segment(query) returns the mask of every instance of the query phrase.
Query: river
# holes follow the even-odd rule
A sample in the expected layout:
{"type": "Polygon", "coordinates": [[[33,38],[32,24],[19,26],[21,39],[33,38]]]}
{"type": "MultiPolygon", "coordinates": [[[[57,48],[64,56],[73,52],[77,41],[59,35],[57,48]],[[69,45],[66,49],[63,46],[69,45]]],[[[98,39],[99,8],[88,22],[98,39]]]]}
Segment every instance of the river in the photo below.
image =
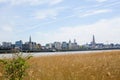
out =
{"type": "MultiPolygon", "coordinates": [[[[116,51],[120,51],[120,50],[97,50],[93,51],[73,51],[59,52],[43,52],[33,53],[35,52],[31,53],[23,53],[23,55],[28,56],[26,55],[31,55],[36,57],[43,56],[47,56],[56,55],[60,55],[73,54],[85,54],[90,53],[103,52],[116,51]]],[[[3,58],[8,58],[12,57],[13,54],[9,53],[5,54],[0,54],[0,58],[2,59],[3,58]]]]}

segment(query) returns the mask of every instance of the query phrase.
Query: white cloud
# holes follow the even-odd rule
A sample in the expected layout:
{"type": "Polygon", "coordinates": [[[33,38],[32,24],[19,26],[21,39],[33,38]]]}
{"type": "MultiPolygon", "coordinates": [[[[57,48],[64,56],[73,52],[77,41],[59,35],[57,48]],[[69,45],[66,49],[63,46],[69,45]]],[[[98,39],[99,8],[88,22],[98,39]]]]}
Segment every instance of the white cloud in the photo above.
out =
{"type": "Polygon", "coordinates": [[[94,2],[95,1],[100,3],[108,1],[109,0],[85,0],[88,1],[93,1],[94,2]]]}
{"type": "Polygon", "coordinates": [[[109,0],[95,0],[98,2],[104,2],[109,0]]]}
{"type": "Polygon", "coordinates": [[[49,2],[51,3],[49,4],[54,5],[62,2],[64,0],[53,0],[49,2]]]}
{"type": "Polygon", "coordinates": [[[10,25],[4,24],[6,25],[1,25],[0,28],[1,31],[0,32],[1,35],[0,36],[1,40],[0,43],[3,41],[11,41],[12,40],[14,35],[14,30],[13,32],[14,28],[13,25],[8,24],[10,25]]]}
{"type": "Polygon", "coordinates": [[[34,17],[37,19],[44,19],[48,18],[52,19],[56,19],[56,18],[63,9],[66,9],[64,7],[60,7],[58,8],[49,9],[43,10],[39,10],[34,13],[34,17]]]}
{"type": "Polygon", "coordinates": [[[87,38],[89,37],[87,36],[92,37],[93,33],[94,34],[99,38],[97,39],[100,43],[100,41],[104,41],[102,42],[109,40],[107,41],[114,42],[119,42],[120,29],[119,25],[120,27],[120,18],[113,18],[115,19],[107,20],[101,20],[93,24],[80,26],[72,27],[63,28],[61,31],[62,31],[61,34],[62,32],[61,38],[63,34],[67,35],[63,37],[71,36],[71,38],[74,37],[78,38],[80,41],[80,37],[84,42],[84,43],[90,41],[91,38],[87,38]]]}
{"type": "Polygon", "coordinates": [[[4,27],[3,25],[1,29],[4,31],[8,32],[12,32],[13,31],[13,27],[12,26],[4,25],[4,27]]]}
{"type": "Polygon", "coordinates": [[[30,5],[38,5],[45,4],[54,5],[59,3],[63,1],[64,0],[0,0],[0,3],[10,3],[12,5],[21,5],[25,4],[30,5]]]}
{"type": "Polygon", "coordinates": [[[107,13],[113,11],[109,9],[101,9],[99,10],[94,10],[88,11],[84,13],[80,14],[80,17],[85,17],[94,15],[99,14],[107,13]]]}
{"type": "MultiPolygon", "coordinates": [[[[4,22],[3,20],[3,23],[0,23],[1,27],[0,25],[0,30],[6,32],[12,32],[13,31],[15,27],[14,28],[15,23],[11,21],[7,22],[8,21],[4,22]]],[[[2,22],[2,21],[1,20],[1,22],[2,22]]]]}
{"type": "Polygon", "coordinates": [[[54,19],[58,14],[59,13],[55,10],[51,9],[47,10],[45,10],[37,11],[35,14],[35,18],[38,19],[53,18],[54,19]]]}
{"type": "Polygon", "coordinates": [[[7,0],[0,0],[0,4],[1,3],[7,2],[7,0]]]}
{"type": "MultiPolygon", "coordinates": [[[[50,33],[45,33],[47,35],[41,35],[44,34],[44,33],[37,34],[37,36],[41,36],[45,43],[54,41],[62,41],[72,39],[76,38],[76,40],[77,40],[79,44],[83,44],[87,42],[90,42],[92,39],[92,35],[94,34],[96,38],[96,42],[107,42],[105,41],[111,42],[118,43],[120,38],[120,17],[116,18],[110,19],[103,19],[93,24],[85,25],[71,26],[65,27],[61,27],[60,29],[50,33]]],[[[41,42],[43,42],[42,40],[41,42]]]]}

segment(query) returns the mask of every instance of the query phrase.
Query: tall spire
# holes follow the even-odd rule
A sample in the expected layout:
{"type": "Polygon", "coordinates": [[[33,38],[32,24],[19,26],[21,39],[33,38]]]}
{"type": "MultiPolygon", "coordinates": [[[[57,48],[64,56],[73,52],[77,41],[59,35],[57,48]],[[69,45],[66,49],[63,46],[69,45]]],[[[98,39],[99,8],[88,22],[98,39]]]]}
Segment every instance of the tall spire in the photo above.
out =
{"type": "Polygon", "coordinates": [[[31,43],[31,35],[29,38],[29,42],[31,43]]]}
{"type": "Polygon", "coordinates": [[[69,43],[71,43],[71,40],[69,40],[69,43]]]}
{"type": "Polygon", "coordinates": [[[93,34],[93,44],[95,44],[95,38],[93,34]]]}
{"type": "Polygon", "coordinates": [[[74,39],[74,43],[76,43],[76,39],[74,39]]]}
{"type": "Polygon", "coordinates": [[[92,45],[94,48],[96,44],[94,35],[93,36],[92,45]]]}

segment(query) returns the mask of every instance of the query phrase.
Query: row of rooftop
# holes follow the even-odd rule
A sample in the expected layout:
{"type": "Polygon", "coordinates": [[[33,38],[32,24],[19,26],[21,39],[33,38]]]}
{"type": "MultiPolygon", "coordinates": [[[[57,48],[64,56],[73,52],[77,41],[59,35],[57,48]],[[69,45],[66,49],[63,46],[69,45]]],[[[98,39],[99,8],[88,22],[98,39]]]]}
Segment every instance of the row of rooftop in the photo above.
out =
{"type": "Polygon", "coordinates": [[[108,48],[113,49],[120,49],[120,44],[111,44],[113,43],[109,44],[97,43],[95,42],[95,38],[93,34],[93,38],[91,42],[91,43],[83,45],[78,45],[75,39],[74,39],[73,43],[70,39],[69,42],[59,42],[49,43],[44,46],[42,46],[42,45],[35,42],[32,42],[31,37],[30,37],[28,42],[26,42],[23,44],[22,40],[14,42],[16,43],[14,44],[13,44],[10,42],[3,42],[1,46],[0,44],[0,50],[8,49],[12,49],[24,51],[60,51],[75,50],[80,50],[95,49],[110,49],[108,48]]]}

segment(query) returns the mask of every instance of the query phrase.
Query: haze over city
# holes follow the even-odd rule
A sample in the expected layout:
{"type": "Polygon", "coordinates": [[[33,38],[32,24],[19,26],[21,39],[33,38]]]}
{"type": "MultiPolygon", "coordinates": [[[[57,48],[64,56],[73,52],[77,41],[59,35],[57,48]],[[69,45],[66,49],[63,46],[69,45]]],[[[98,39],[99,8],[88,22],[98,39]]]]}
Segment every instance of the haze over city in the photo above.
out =
{"type": "Polygon", "coordinates": [[[109,42],[112,43],[120,43],[120,8],[120,1],[118,0],[0,0],[0,35],[0,43],[4,41],[9,41],[14,43],[15,41],[19,40],[23,40],[24,42],[28,41],[30,34],[31,36],[33,41],[37,42],[41,44],[45,44],[51,42],[58,41],[62,42],[63,41],[67,41],[75,39],[77,40],[78,44],[84,44],[90,42],[92,38],[93,33],[94,34],[96,38],[96,42],[100,42],[105,43],[109,42]]]}

